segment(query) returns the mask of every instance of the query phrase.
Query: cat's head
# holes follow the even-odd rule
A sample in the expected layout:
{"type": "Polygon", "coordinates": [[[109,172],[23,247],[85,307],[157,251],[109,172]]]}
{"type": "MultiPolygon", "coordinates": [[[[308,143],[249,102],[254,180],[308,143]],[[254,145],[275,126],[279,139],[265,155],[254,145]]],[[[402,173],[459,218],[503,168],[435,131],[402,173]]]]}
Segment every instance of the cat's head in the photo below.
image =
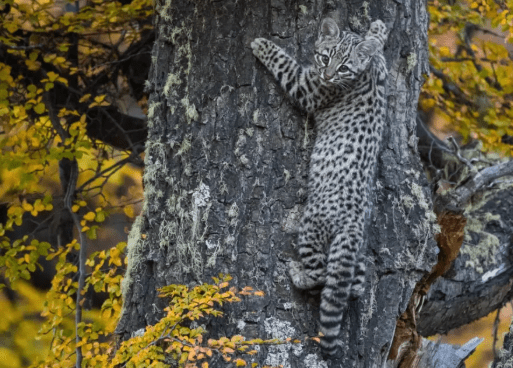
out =
{"type": "Polygon", "coordinates": [[[335,84],[347,89],[369,65],[372,58],[376,53],[382,50],[387,31],[385,25],[379,20],[372,23],[370,29],[365,38],[350,32],[340,31],[338,26],[334,20],[330,18],[325,18],[322,22],[319,31],[319,37],[315,44],[315,64],[320,77],[326,82],[335,84]]]}

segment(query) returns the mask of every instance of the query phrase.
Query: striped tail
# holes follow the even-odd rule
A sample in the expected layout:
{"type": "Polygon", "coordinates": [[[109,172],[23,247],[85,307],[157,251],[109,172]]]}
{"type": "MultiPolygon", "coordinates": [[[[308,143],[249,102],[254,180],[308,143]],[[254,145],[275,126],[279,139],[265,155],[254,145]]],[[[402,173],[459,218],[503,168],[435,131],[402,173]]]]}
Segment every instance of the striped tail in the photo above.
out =
{"type": "Polygon", "coordinates": [[[338,344],[338,338],[342,320],[347,308],[348,300],[352,292],[352,288],[361,289],[363,277],[365,273],[363,263],[356,260],[362,239],[358,235],[359,231],[343,232],[336,235],[332,242],[327,263],[327,272],[326,283],[322,291],[321,297],[320,314],[320,330],[324,336],[321,339],[321,346],[324,354],[328,355],[332,355],[336,353],[338,344]]]}

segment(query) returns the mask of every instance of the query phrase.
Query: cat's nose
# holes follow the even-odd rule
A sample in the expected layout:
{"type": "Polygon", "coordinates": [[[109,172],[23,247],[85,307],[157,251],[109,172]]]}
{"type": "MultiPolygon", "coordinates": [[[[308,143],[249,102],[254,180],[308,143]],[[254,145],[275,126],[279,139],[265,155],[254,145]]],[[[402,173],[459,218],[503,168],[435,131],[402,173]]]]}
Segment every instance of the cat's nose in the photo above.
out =
{"type": "Polygon", "coordinates": [[[325,72],[324,75],[324,79],[328,81],[332,79],[333,77],[333,75],[328,73],[329,72],[325,72]]]}

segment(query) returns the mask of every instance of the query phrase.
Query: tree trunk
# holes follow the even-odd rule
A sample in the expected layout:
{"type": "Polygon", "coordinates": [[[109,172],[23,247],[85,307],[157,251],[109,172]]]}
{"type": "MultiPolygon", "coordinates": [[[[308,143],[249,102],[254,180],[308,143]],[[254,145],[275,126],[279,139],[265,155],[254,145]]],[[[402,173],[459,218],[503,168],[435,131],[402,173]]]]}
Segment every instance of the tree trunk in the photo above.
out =
{"type": "MultiPolygon", "coordinates": [[[[416,283],[435,263],[436,246],[432,236],[436,222],[416,146],[416,108],[424,73],[428,73],[427,54],[427,35],[428,17],[425,3],[414,0],[352,1],[315,0],[300,2],[289,0],[168,1],[156,5],[156,37],[149,80],[151,91],[145,161],[145,205],[129,236],[129,262],[124,285],[124,309],[117,331],[124,338],[160,318],[165,301],[157,297],[156,288],[172,283],[191,284],[208,281],[221,272],[232,274],[236,287],[251,286],[266,293],[263,298],[250,298],[226,307],[226,319],[208,321],[207,329],[212,337],[240,334],[247,338],[304,337],[317,335],[319,296],[297,291],[288,278],[288,260],[298,259],[294,249],[298,224],[307,195],[307,176],[310,151],[315,138],[315,123],[292,104],[270,75],[252,54],[249,44],[256,36],[271,39],[304,64],[311,63],[320,20],[327,16],[334,18],[342,28],[363,34],[374,19],[382,19],[390,30],[385,52],[389,73],[387,85],[388,115],[377,169],[367,236],[367,280],[365,295],[350,305],[342,326],[340,356],[325,363],[314,341],[292,346],[285,345],[262,347],[255,359],[261,364],[289,367],[384,367],[389,355],[398,317],[406,310],[416,283]]],[[[227,364],[213,359],[210,366],[223,367],[227,364]]]]}

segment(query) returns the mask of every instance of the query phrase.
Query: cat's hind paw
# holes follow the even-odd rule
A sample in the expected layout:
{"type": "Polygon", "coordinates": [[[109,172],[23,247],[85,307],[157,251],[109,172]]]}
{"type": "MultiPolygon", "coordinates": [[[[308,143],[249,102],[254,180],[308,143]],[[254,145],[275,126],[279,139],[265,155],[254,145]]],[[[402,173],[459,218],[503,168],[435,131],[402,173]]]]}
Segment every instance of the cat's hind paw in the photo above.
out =
{"type": "Polygon", "coordinates": [[[325,276],[314,278],[308,275],[305,271],[302,263],[294,261],[289,262],[289,274],[294,285],[299,289],[311,289],[317,286],[325,284],[325,276]]]}
{"type": "Polygon", "coordinates": [[[351,299],[357,299],[361,297],[364,293],[365,289],[365,287],[364,283],[353,283],[352,287],[351,285],[350,295],[351,299]]]}

